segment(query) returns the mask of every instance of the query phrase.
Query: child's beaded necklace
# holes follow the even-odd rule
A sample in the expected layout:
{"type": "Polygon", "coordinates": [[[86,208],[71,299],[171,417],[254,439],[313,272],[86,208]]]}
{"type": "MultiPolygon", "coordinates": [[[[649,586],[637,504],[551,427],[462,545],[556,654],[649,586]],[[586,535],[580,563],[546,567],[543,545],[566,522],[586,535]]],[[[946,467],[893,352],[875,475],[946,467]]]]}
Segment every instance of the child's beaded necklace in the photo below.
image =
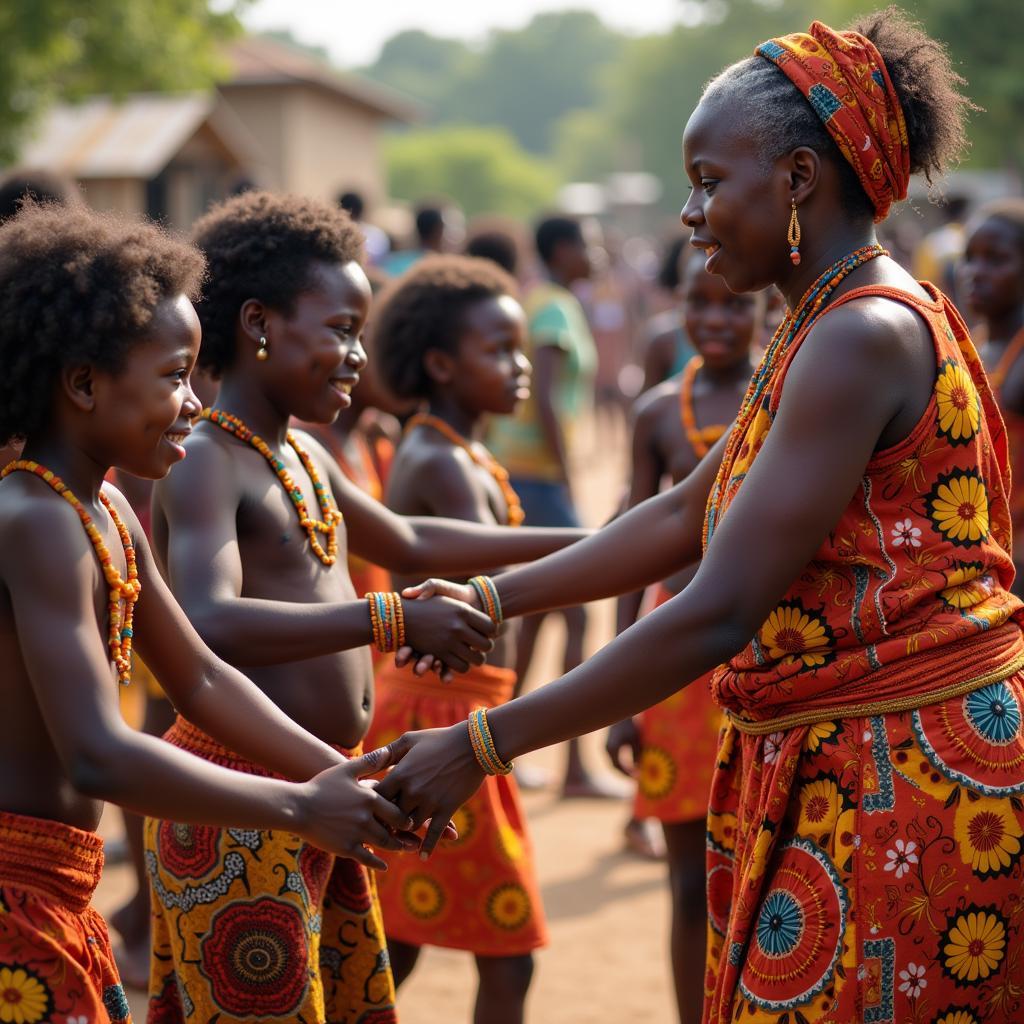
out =
{"type": "Polygon", "coordinates": [[[81,502],[56,474],[32,460],[17,460],[8,464],[0,473],[0,480],[15,471],[26,471],[40,478],[75,509],[95,550],[110,591],[108,604],[109,616],[108,647],[122,686],[131,683],[131,666],[134,607],[141,592],[141,583],[138,579],[135,552],[128,529],[105,494],[100,490],[99,499],[110,515],[121,539],[127,566],[127,579],[123,578],[113,565],[111,557],[100,532],[81,502]]]}
{"type": "Polygon", "coordinates": [[[287,432],[286,439],[297,454],[312,482],[324,521],[311,519],[305,499],[282,461],[270,448],[263,439],[249,430],[239,418],[223,411],[206,408],[200,416],[256,449],[267,461],[282,483],[296,510],[301,525],[307,533],[312,551],[325,566],[333,566],[337,557],[337,526],[343,519],[341,512],[332,505],[326,488],[319,478],[310,456],[299,444],[291,431],[287,432]],[[318,532],[327,536],[327,547],[326,552],[317,537],[318,532]]]}
{"type": "Polygon", "coordinates": [[[700,459],[707,455],[711,447],[722,437],[728,425],[710,425],[702,428],[697,426],[693,397],[693,389],[696,376],[703,364],[702,356],[694,356],[687,362],[682,375],[680,390],[680,409],[682,424],[688,440],[695,454],[700,459]]]}
{"type": "Polygon", "coordinates": [[[748,431],[757,413],[766,387],[773,381],[794,339],[809,328],[818,317],[842,280],[861,265],[889,252],[876,243],[849,252],[824,270],[804,294],[794,310],[788,312],[777,329],[749,385],[735,425],[730,435],[716,479],[710,493],[703,531],[703,544],[706,549],[721,513],[721,508],[727,492],[731,470],[741,446],[746,443],[748,431]]]}
{"type": "Polygon", "coordinates": [[[522,524],[525,514],[518,496],[510,484],[508,471],[484,448],[482,454],[465,438],[439,417],[424,413],[418,413],[410,418],[406,425],[406,433],[418,425],[429,426],[436,430],[454,445],[463,449],[475,463],[485,469],[493,478],[502,492],[507,508],[509,526],[514,527],[522,524]]]}

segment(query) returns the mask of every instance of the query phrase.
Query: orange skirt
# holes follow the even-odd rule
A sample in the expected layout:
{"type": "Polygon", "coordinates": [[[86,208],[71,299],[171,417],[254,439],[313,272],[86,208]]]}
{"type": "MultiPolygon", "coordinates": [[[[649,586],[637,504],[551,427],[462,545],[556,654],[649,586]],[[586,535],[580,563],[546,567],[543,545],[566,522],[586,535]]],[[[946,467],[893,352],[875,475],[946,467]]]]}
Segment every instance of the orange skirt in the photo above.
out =
{"type": "MultiPolygon", "coordinates": [[[[638,716],[642,744],[634,809],[634,818],[655,818],[665,823],[680,823],[706,819],[723,715],[711,694],[709,673],[638,716]]],[[[655,608],[674,596],[662,586],[657,589],[655,608]]]]}
{"type": "MultiPolygon", "coordinates": [[[[491,776],[453,817],[460,838],[442,845],[427,863],[408,856],[382,856],[389,861],[389,870],[377,877],[387,937],[412,945],[428,945],[467,950],[483,956],[519,956],[547,944],[547,932],[534,866],[532,848],[514,777],[491,776]]],[[[390,660],[378,670],[375,718],[365,743],[373,748],[389,743],[406,731],[449,726],[464,721],[474,708],[499,706],[511,697],[515,681],[515,671],[487,666],[476,668],[445,685],[432,675],[417,679],[409,669],[396,669],[390,660]]]]}
{"type": "Polygon", "coordinates": [[[105,922],[89,904],[103,866],[103,844],[98,835],[57,822],[0,812],[0,1020],[29,1024],[54,1021],[82,1021],[130,1024],[129,1006],[117,972],[105,922]]]}

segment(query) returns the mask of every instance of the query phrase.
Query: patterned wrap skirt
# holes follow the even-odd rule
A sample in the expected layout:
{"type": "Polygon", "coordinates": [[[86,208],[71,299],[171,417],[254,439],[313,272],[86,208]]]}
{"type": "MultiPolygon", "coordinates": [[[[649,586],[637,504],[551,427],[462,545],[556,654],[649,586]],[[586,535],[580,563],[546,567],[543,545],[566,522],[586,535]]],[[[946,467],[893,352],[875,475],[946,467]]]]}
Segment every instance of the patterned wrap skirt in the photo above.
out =
{"type": "Polygon", "coordinates": [[[850,1021],[943,1024],[1010,1024],[1024,1019],[1024,676],[1017,674],[959,696],[902,712],[822,721],[766,735],[743,733],[731,724],[723,733],[708,822],[709,955],[706,982],[705,1021],[714,1024],[845,1024],[850,1021]]]}
{"type": "MultiPolygon", "coordinates": [[[[440,845],[429,861],[383,855],[389,862],[389,870],[378,877],[380,895],[388,937],[412,945],[428,945],[467,950],[485,956],[518,956],[547,944],[547,932],[534,866],[532,847],[514,776],[488,776],[481,787],[453,817],[460,838],[440,845]]],[[[397,669],[390,660],[378,670],[375,717],[366,742],[375,748],[389,743],[406,731],[448,726],[464,721],[474,708],[497,706],[511,698],[516,676],[513,670],[487,666],[475,667],[449,684],[440,683],[435,675],[417,678],[410,669],[397,669]]]]}
{"type": "Polygon", "coordinates": [[[0,1021],[27,1024],[84,1022],[102,1024],[131,1024],[129,1006],[117,972],[105,920],[89,905],[102,871],[104,846],[98,835],[57,822],[0,812],[0,1021]]]}
{"type": "MultiPolygon", "coordinates": [[[[249,1020],[344,1024],[396,1024],[395,993],[373,877],[362,865],[318,849],[293,833],[188,825],[148,818],[145,827],[145,858],[150,881],[153,937],[149,991],[148,1024],[175,1022],[233,1024],[249,1020]]],[[[164,737],[169,742],[208,761],[247,774],[268,777],[272,773],[232,753],[180,717],[164,737]]]]}

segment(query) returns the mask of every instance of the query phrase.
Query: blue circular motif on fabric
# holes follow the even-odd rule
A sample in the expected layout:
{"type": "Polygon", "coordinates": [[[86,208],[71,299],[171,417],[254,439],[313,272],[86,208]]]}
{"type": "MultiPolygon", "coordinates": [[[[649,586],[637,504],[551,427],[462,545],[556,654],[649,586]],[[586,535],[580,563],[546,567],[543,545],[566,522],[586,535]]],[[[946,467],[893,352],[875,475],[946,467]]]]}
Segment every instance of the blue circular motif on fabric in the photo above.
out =
{"type": "Polygon", "coordinates": [[[983,739],[995,745],[1004,745],[1014,740],[1020,731],[1021,721],[1021,711],[1015,696],[1005,682],[998,682],[983,687],[968,694],[964,699],[964,710],[968,721],[983,739]]]}
{"type": "Polygon", "coordinates": [[[758,945],[767,957],[777,958],[789,954],[798,944],[803,928],[803,916],[800,906],[790,893],[778,889],[769,893],[762,906],[756,926],[756,933],[758,945]]]}

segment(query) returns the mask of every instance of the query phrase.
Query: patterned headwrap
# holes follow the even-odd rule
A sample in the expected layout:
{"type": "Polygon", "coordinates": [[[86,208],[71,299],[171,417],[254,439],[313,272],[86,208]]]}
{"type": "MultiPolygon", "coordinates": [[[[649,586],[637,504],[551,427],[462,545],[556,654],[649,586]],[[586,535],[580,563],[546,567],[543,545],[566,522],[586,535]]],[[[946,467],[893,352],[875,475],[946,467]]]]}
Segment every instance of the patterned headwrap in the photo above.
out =
{"type": "Polygon", "coordinates": [[[880,53],[870,40],[854,31],[837,32],[815,20],[807,33],[794,33],[762,43],[754,52],[776,64],[803,94],[826,127],[845,159],[851,164],[874,207],[876,223],[884,219],[893,203],[906,197],[910,174],[909,148],[904,114],[880,53]]]}

